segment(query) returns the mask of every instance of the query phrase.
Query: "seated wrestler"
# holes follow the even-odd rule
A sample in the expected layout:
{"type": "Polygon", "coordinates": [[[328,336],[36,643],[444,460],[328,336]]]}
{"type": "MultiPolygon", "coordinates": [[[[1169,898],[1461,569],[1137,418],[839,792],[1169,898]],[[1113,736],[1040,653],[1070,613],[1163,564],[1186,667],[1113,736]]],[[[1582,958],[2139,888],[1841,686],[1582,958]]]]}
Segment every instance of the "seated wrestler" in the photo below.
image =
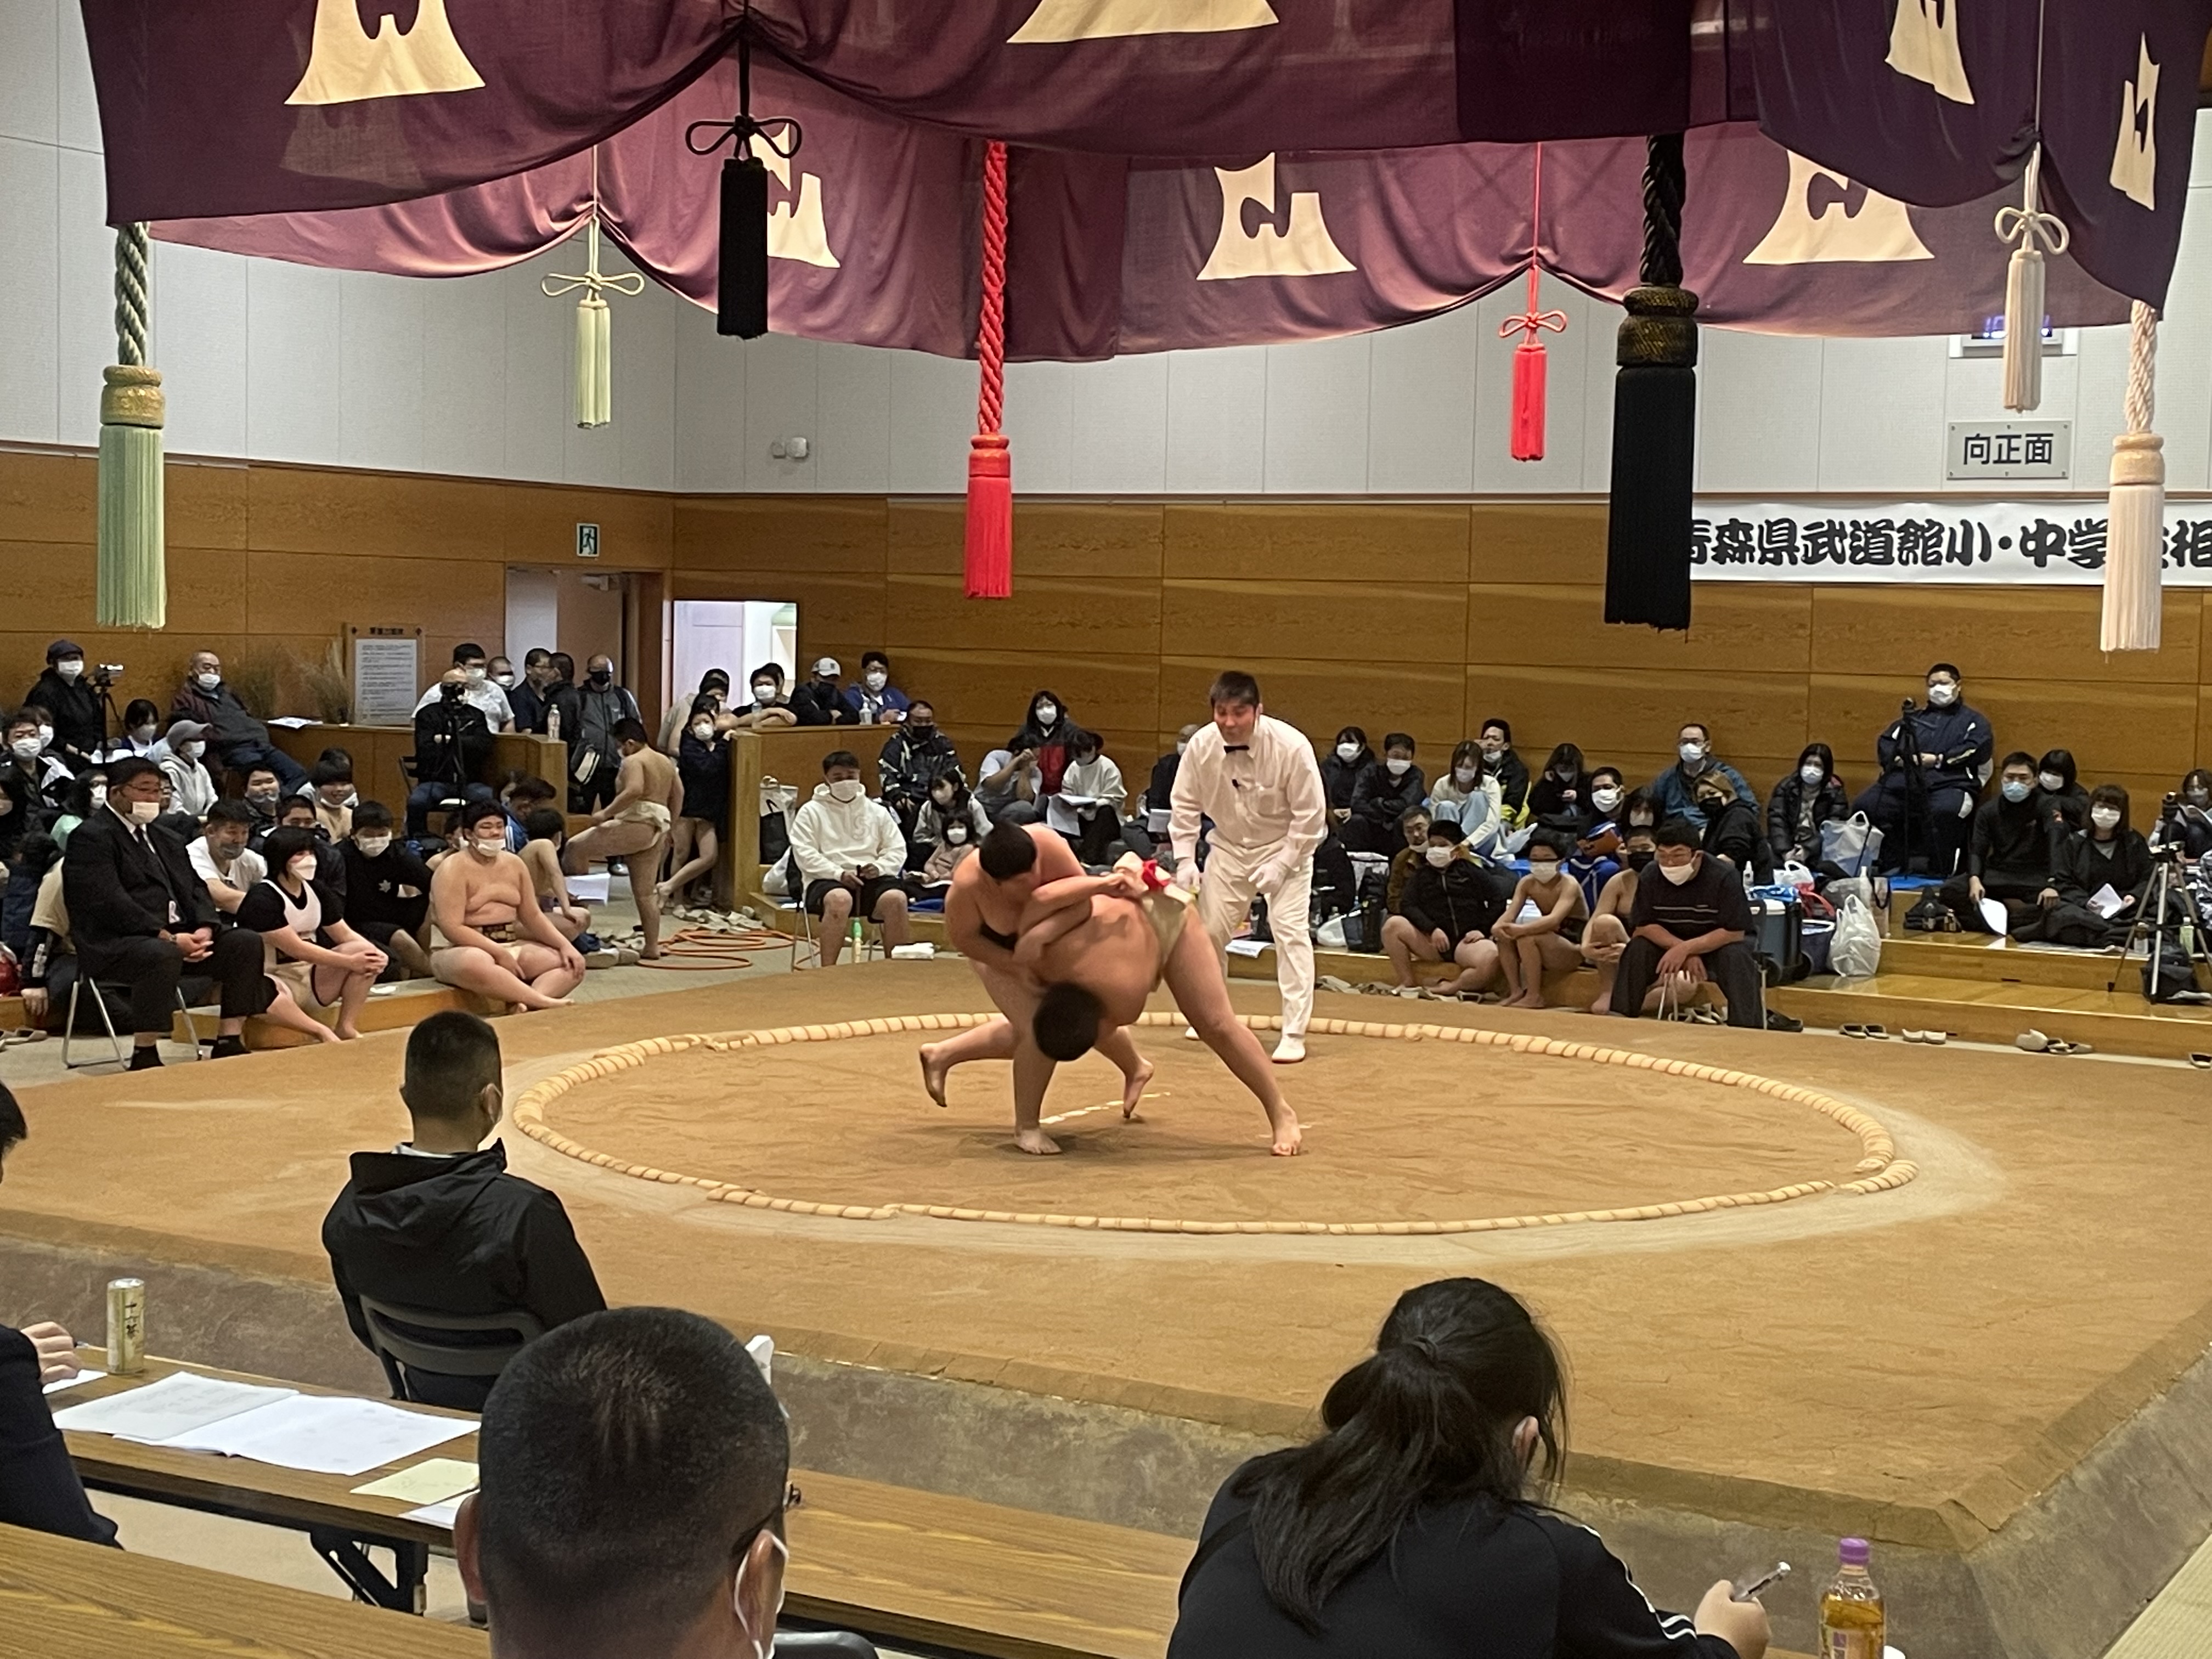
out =
{"type": "Polygon", "coordinates": [[[1155,884],[1132,855],[1107,877],[1082,877],[1044,884],[1032,894],[1021,919],[1013,958],[1044,986],[1030,1024],[1038,1051],[1055,1061],[1073,1060],[1096,1046],[1102,1033],[1127,1028],[1142,1016],[1149,994],[1164,981],[1189,1025],[1258,1099],[1268,1119],[1275,1155],[1294,1156],[1302,1144],[1297,1118],[1281,1097],[1271,1063],[1250,1030],[1236,1018],[1220,960],[1202,927],[1185,926],[1192,902],[1184,890],[1155,884]]]}
{"type": "Polygon", "coordinates": [[[571,838],[562,854],[562,864],[568,874],[582,874],[594,859],[624,858],[644,940],[641,958],[658,958],[660,918],[657,884],[672,824],[684,805],[684,789],[675,761],[651,747],[649,734],[641,721],[633,717],[618,721],[613,731],[622,756],[614,798],[591,816],[592,827],[571,838]]]}
{"type": "Polygon", "coordinates": [[[524,1010],[560,1007],[586,972],[583,958],[539,906],[528,870],[520,857],[506,849],[505,811],[495,799],[468,802],[459,817],[465,852],[442,858],[432,875],[431,913],[440,938],[431,954],[432,971],[439,980],[524,1010]]]}

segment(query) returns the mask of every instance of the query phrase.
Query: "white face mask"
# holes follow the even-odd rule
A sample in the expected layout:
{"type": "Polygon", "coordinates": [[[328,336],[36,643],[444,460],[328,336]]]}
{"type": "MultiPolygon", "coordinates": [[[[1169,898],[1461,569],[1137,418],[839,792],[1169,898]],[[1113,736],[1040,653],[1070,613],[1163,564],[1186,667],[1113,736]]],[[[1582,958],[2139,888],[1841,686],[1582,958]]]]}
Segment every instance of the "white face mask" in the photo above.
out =
{"type": "Polygon", "coordinates": [[[1552,880],[1559,875],[1559,865],[1556,860],[1549,859],[1537,860],[1533,858],[1529,861],[1529,874],[1532,879],[1541,882],[1552,880]]]}
{"type": "Polygon", "coordinates": [[[1034,719],[1040,726],[1049,726],[1057,721],[1059,710],[1055,704],[1046,702],[1036,706],[1034,711],[1034,719]]]}
{"type": "Polygon", "coordinates": [[[105,784],[93,786],[88,793],[88,798],[92,805],[96,808],[105,804],[107,798],[107,790],[105,784]]]}
{"type": "Polygon", "coordinates": [[[1176,743],[1175,751],[1179,757],[1187,751],[1188,744],[1187,741],[1180,740],[1176,743]]]}
{"type": "Polygon", "coordinates": [[[864,684],[868,690],[877,691],[883,690],[887,684],[887,675],[881,672],[872,671],[864,676],[864,684]]]}
{"type": "Polygon", "coordinates": [[[9,744],[10,751],[20,759],[28,760],[36,758],[44,746],[36,736],[27,736],[12,740],[9,744]]]}
{"type": "Polygon", "coordinates": [[[1412,763],[1409,759],[1400,757],[1394,757],[1387,760],[1385,765],[1389,775],[1395,777],[1405,775],[1410,769],[1412,763]]]}
{"type": "Polygon", "coordinates": [[[1454,779],[1461,788],[1468,788],[1474,785],[1480,775],[1479,769],[1462,767],[1454,769],[1454,779]]]}
{"type": "Polygon", "coordinates": [[[463,672],[466,681],[472,684],[483,683],[487,678],[486,670],[482,665],[465,666],[463,672]]]}
{"type": "Polygon", "coordinates": [[[288,865],[289,872],[296,879],[304,882],[313,879],[318,869],[318,860],[313,853],[296,855],[288,865]]]}
{"type": "Polygon", "coordinates": [[[1619,787],[1603,787],[1592,790],[1592,804],[1601,811],[1610,812],[1617,807],[1624,793],[1619,787]]]}
{"type": "Polygon", "coordinates": [[[222,678],[219,673],[211,672],[203,672],[195,676],[196,684],[204,690],[213,691],[222,684],[222,678]]]}
{"type": "Polygon", "coordinates": [[[1825,769],[1817,764],[1808,763],[1799,768],[1799,775],[1802,781],[1808,787],[1816,787],[1825,781],[1826,774],[1825,769]]]}
{"type": "Polygon", "coordinates": [[[157,727],[149,725],[131,728],[131,736],[133,741],[143,744],[150,742],[154,737],[157,727]]]}
{"type": "Polygon", "coordinates": [[[390,834],[362,835],[356,837],[356,845],[364,856],[373,858],[380,856],[388,849],[392,838],[390,834]]]}
{"type": "Polygon", "coordinates": [[[955,823],[947,827],[945,832],[946,842],[952,844],[960,844],[965,841],[967,836],[967,825],[955,823]]]}
{"type": "Polygon", "coordinates": [[[1705,744],[1686,740],[1678,746],[1678,754],[1683,766],[1694,770],[1703,763],[1706,755],[1706,749],[1705,744]]]}
{"type": "Polygon", "coordinates": [[[2093,823],[2099,829],[2109,830],[2116,828],[2120,819],[2120,814],[2118,809],[2100,806],[2092,808],[2090,817],[2093,823]]]}
{"type": "Polygon", "coordinates": [[[139,825],[149,824],[160,816],[161,808],[158,801],[133,800],[128,804],[129,816],[139,825]]]}
{"type": "Polygon", "coordinates": [[[1431,844],[1424,849],[1425,858],[1431,867],[1443,868],[1450,862],[1454,855],[1455,847],[1449,844],[1431,844]]]}
{"type": "Polygon", "coordinates": [[[2031,790],[2031,786],[2027,781],[2014,780],[2002,782],[2001,792],[2004,800],[2016,804],[2027,800],[2031,790]]]}
{"type": "Polygon", "coordinates": [[[1478,745],[1486,758],[1494,760],[1502,755],[1508,745],[1503,738],[1478,738],[1478,745]]]}
{"type": "Polygon", "coordinates": [[[55,733],[54,727],[42,723],[38,728],[39,739],[42,747],[50,746],[54,739],[55,733]]]}
{"type": "Polygon", "coordinates": [[[470,852],[480,858],[489,860],[505,850],[505,838],[502,833],[488,838],[471,837],[469,842],[470,852]]]}
{"type": "Polygon", "coordinates": [[[2056,793],[2064,790],[2065,783],[2063,775],[2053,772],[2045,771],[2039,773],[2039,782],[2045,791],[2056,793]]]}
{"type": "Polygon", "coordinates": [[[1349,763],[1356,760],[1360,752],[1360,745],[1347,742],[1337,744],[1334,750],[1336,757],[1344,763],[1349,763]]]}
{"type": "Polygon", "coordinates": [[[827,787],[831,799],[842,803],[850,803],[861,798],[865,792],[862,783],[858,778],[847,778],[828,781],[827,787]]]}
{"type": "Polygon", "coordinates": [[[1680,884],[1688,881],[1696,872],[1697,860],[1693,858],[1679,866],[1658,865],[1659,872],[1669,884],[1680,884]]]}
{"type": "MultiPolygon", "coordinates": [[[[780,1586],[776,1607],[768,1619],[769,1635],[766,1640],[753,1635],[749,1626],[743,1624],[743,1595],[745,1571],[750,1561],[750,1547],[746,1557],[741,1562],[733,1587],[733,1606],[738,1613],[740,1623],[753,1645],[756,1659],[771,1659],[775,1627],[785,1606],[785,1593],[780,1586]]],[[[771,1531],[764,1534],[787,1565],[790,1559],[789,1550],[781,1539],[771,1531]]]]}
{"type": "Polygon", "coordinates": [[[1928,689],[1928,701],[1930,705],[1936,708],[1948,707],[1954,702],[1958,696],[1958,687],[1947,682],[1930,685],[1928,689]]]}
{"type": "Polygon", "coordinates": [[[503,689],[512,688],[515,682],[515,676],[510,672],[492,676],[493,682],[503,689]]]}
{"type": "Polygon", "coordinates": [[[181,758],[189,761],[197,761],[205,750],[204,742],[198,740],[185,742],[178,746],[176,751],[181,758]]]}
{"type": "Polygon", "coordinates": [[[69,659],[58,661],[55,665],[58,673],[64,679],[73,681],[80,677],[84,670],[82,659],[69,659]]]}
{"type": "Polygon", "coordinates": [[[712,720],[701,720],[693,723],[690,728],[691,736],[702,742],[712,738],[714,729],[712,720]]]}
{"type": "Polygon", "coordinates": [[[770,684],[756,684],[751,689],[757,707],[765,707],[774,703],[775,697],[775,687],[770,684]]]}

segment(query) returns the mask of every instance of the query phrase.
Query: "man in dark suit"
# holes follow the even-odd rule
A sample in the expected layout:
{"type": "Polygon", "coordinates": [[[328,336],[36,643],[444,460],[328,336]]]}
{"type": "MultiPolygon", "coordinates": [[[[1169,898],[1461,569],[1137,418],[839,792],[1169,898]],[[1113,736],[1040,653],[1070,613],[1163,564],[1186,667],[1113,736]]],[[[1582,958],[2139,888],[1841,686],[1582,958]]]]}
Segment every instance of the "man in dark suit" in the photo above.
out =
{"type": "Polygon", "coordinates": [[[184,842],[167,826],[154,822],[161,814],[161,772],[153,761],[133,756],[109,764],[107,800],[73,830],[64,864],[63,885],[74,946],[85,977],[131,988],[135,1039],[131,1070],[161,1066],[156,1042],[171,1028],[178,985],[187,971],[213,979],[221,989],[221,1020],[216,1056],[243,1054],[242,1020],[265,1007],[269,999],[259,935],[242,930],[216,931],[216,911],[204,884],[192,871],[184,842]]]}
{"type": "MultiPolygon", "coordinates": [[[[0,1324],[0,1522],[106,1545],[115,1542],[116,1525],[91,1509],[43,1391],[43,1385],[76,1376],[74,1344],[67,1330],[49,1322],[19,1330],[0,1324]]],[[[0,1085],[0,1162],[27,1133],[26,1121],[10,1091],[0,1085]]]]}
{"type": "MultiPolygon", "coordinates": [[[[556,1194],[507,1172],[501,1145],[478,1149],[499,1123],[503,1101],[499,1037],[489,1023],[470,1013],[447,1010],[422,1021],[410,1034],[401,1093],[412,1120],[412,1139],[387,1152],[357,1152],[351,1158],[351,1177],[326,1216],[322,1236],[349,1322],[364,1345],[374,1346],[360,1302],[363,1295],[388,1305],[456,1316],[526,1313],[547,1330],[605,1307],[599,1285],[556,1194]]],[[[494,1379],[408,1370],[411,1397],[432,1404],[480,1412],[494,1379]]],[[[425,1332],[437,1341],[452,1343],[457,1334],[425,1332]]]]}

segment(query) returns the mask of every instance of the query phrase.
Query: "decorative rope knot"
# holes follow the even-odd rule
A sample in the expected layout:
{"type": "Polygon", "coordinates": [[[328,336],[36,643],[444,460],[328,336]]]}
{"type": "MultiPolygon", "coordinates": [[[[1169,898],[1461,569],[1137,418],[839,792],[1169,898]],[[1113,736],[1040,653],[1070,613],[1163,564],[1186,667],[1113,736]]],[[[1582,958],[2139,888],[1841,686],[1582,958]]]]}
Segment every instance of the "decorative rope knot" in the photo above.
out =
{"type": "Polygon", "coordinates": [[[1995,229],[2002,242],[2027,249],[2040,242],[2040,251],[2056,257],[2065,253],[2070,240],[2069,227],[2058,216],[2033,207],[2032,196],[2028,205],[2001,208],[1995,216],[1995,229]]]}
{"type": "Polygon", "coordinates": [[[1533,299],[1529,308],[1522,314],[1502,322],[1498,328],[1500,339],[1510,339],[1516,333],[1525,333],[1531,343],[1536,340],[1540,331],[1564,331],[1568,323],[1567,315],[1562,311],[1539,312],[1534,309],[1533,299]]]}
{"type": "Polygon", "coordinates": [[[646,283],[643,275],[635,272],[605,275],[600,270],[600,221],[596,204],[587,224],[586,271],[579,275],[550,274],[541,278],[541,291],[548,297],[560,297],[580,289],[586,290],[586,302],[595,300],[603,304],[602,291],[610,290],[634,298],[641,293],[646,283]]]}

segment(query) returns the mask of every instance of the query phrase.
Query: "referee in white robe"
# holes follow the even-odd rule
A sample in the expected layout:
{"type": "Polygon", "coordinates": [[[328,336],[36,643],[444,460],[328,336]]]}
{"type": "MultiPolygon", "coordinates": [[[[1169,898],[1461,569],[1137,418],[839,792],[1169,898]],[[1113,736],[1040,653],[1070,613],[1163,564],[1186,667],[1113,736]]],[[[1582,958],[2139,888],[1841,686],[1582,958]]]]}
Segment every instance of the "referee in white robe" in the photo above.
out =
{"type": "Polygon", "coordinates": [[[1315,853],[1327,832],[1327,797],[1312,745],[1295,726],[1267,716],[1255,679],[1239,671],[1224,671],[1208,693],[1213,724],[1194,734],[1181,760],[1171,796],[1170,839],[1180,881],[1198,887],[1200,919],[1219,951],[1248,915],[1255,894],[1266,897],[1282,1002],[1282,1032],[1272,1058],[1281,1065],[1303,1060],[1316,981],[1309,908],[1315,853]],[[1203,819],[1212,819],[1210,850],[1200,884],[1196,857],[1203,819]]]}

